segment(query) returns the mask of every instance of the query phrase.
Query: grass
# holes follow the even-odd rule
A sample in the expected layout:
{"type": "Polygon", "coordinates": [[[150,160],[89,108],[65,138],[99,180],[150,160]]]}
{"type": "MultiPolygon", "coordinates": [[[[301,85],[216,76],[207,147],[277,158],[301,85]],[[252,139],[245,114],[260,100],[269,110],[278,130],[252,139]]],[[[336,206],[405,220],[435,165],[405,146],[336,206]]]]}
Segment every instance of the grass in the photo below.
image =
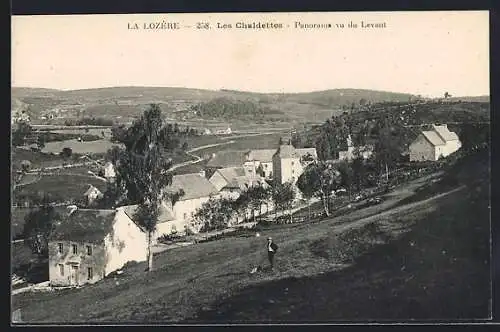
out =
{"type": "Polygon", "coordinates": [[[103,191],[105,190],[105,182],[94,177],[82,174],[83,175],[73,174],[63,174],[57,175],[42,176],[40,180],[34,183],[17,188],[14,194],[23,195],[35,194],[38,192],[45,192],[54,197],[59,201],[65,201],[73,199],[81,199],[88,188],[88,185],[91,184],[103,191]]]}
{"type": "Polygon", "coordinates": [[[251,136],[239,138],[231,138],[225,141],[234,141],[234,143],[217,146],[208,148],[201,150],[196,151],[195,154],[200,155],[198,156],[210,155],[217,152],[227,150],[239,150],[262,149],[277,149],[279,145],[279,138],[284,135],[281,133],[275,133],[271,134],[261,135],[255,136],[251,136]]]}
{"type": "Polygon", "coordinates": [[[43,147],[42,152],[47,153],[57,153],[61,152],[63,148],[67,147],[71,148],[73,153],[80,154],[105,153],[111,148],[117,144],[111,142],[107,140],[90,141],[86,142],[80,142],[77,140],[67,140],[60,142],[52,142],[46,143],[44,149],[43,147]]]}
{"type": "Polygon", "coordinates": [[[63,163],[63,159],[61,157],[50,154],[40,152],[36,152],[22,149],[18,148],[13,148],[11,153],[12,167],[14,169],[20,169],[20,165],[23,160],[29,160],[32,164],[31,168],[35,168],[55,166],[61,165],[63,163]]]}

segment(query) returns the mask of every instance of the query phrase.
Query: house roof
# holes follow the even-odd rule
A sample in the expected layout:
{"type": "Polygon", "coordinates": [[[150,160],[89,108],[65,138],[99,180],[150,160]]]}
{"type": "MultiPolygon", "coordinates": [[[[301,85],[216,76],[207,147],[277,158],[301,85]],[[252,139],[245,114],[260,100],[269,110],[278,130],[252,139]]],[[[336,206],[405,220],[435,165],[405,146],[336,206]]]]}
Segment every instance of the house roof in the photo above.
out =
{"type": "Polygon", "coordinates": [[[446,125],[438,125],[440,126],[433,125],[433,129],[444,141],[448,141],[457,140],[459,139],[455,132],[449,131],[449,130],[446,125]]]}
{"type": "Polygon", "coordinates": [[[102,242],[107,234],[111,232],[115,220],[116,210],[100,210],[78,209],[69,215],[65,215],[60,222],[56,225],[55,229],[50,238],[51,241],[64,240],[94,242],[102,242]]]}
{"type": "Polygon", "coordinates": [[[224,178],[225,180],[229,182],[233,179],[237,177],[245,176],[246,174],[245,169],[242,167],[230,167],[226,168],[222,168],[217,170],[224,178]]]}
{"type": "Polygon", "coordinates": [[[266,182],[262,178],[254,176],[241,176],[233,178],[224,188],[229,189],[238,189],[245,190],[249,188],[250,186],[254,186],[260,184],[266,186],[268,186],[266,182]]]}
{"type": "Polygon", "coordinates": [[[276,149],[259,149],[257,150],[251,150],[248,154],[248,160],[256,160],[262,162],[272,162],[272,158],[274,154],[276,151],[276,149]]]}
{"type": "MultiPolygon", "coordinates": [[[[175,218],[172,211],[168,207],[163,204],[161,204],[160,209],[160,211],[158,219],[158,223],[160,223],[174,220],[175,218]]],[[[120,207],[124,212],[131,220],[135,220],[135,213],[137,209],[138,205],[127,205],[129,206],[124,206],[120,207]]]]}
{"type": "Polygon", "coordinates": [[[444,145],[447,143],[434,131],[422,131],[423,136],[433,145],[436,146],[440,145],[444,145]]]}
{"type": "Polygon", "coordinates": [[[278,149],[274,155],[277,155],[282,158],[297,158],[300,156],[299,155],[296,150],[292,145],[281,145],[278,149]]]}
{"type": "Polygon", "coordinates": [[[174,175],[172,180],[172,184],[167,187],[167,192],[175,193],[181,189],[184,191],[184,195],[179,200],[186,200],[204,197],[208,197],[213,194],[217,193],[215,186],[207,179],[199,173],[193,173],[191,174],[174,175]]]}
{"type": "Polygon", "coordinates": [[[218,152],[208,161],[207,166],[210,167],[232,167],[239,166],[243,165],[246,160],[246,154],[250,151],[246,150],[230,150],[228,151],[222,151],[218,152]]]}

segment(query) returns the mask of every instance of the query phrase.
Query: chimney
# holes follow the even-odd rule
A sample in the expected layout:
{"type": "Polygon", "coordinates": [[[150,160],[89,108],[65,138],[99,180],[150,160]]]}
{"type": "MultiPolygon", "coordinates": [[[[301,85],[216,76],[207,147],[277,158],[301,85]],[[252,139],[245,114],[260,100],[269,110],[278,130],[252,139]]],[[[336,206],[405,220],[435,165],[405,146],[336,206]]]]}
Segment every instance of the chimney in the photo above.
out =
{"type": "Polygon", "coordinates": [[[200,176],[202,177],[206,177],[206,173],[205,170],[201,170],[199,173],[200,176]]]}

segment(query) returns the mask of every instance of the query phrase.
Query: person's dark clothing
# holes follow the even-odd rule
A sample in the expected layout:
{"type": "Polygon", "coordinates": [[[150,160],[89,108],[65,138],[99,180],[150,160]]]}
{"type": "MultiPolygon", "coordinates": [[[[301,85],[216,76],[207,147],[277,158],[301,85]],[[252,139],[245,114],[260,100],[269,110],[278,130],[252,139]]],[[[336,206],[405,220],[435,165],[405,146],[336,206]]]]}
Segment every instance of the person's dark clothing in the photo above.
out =
{"type": "Polygon", "coordinates": [[[274,266],[274,256],[278,248],[278,247],[274,242],[270,242],[269,244],[268,242],[268,259],[270,264],[271,270],[274,266]]]}

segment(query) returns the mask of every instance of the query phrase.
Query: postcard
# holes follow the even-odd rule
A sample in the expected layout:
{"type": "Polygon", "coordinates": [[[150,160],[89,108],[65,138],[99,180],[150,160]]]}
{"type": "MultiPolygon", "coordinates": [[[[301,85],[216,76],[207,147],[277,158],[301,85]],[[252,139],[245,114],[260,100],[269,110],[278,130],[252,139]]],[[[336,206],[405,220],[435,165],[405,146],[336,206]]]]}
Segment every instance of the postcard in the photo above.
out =
{"type": "Polygon", "coordinates": [[[386,12],[193,13],[12,16],[11,161],[11,323],[18,325],[45,325],[311,324],[418,322],[486,322],[492,317],[490,189],[490,102],[489,11],[386,12]]]}

